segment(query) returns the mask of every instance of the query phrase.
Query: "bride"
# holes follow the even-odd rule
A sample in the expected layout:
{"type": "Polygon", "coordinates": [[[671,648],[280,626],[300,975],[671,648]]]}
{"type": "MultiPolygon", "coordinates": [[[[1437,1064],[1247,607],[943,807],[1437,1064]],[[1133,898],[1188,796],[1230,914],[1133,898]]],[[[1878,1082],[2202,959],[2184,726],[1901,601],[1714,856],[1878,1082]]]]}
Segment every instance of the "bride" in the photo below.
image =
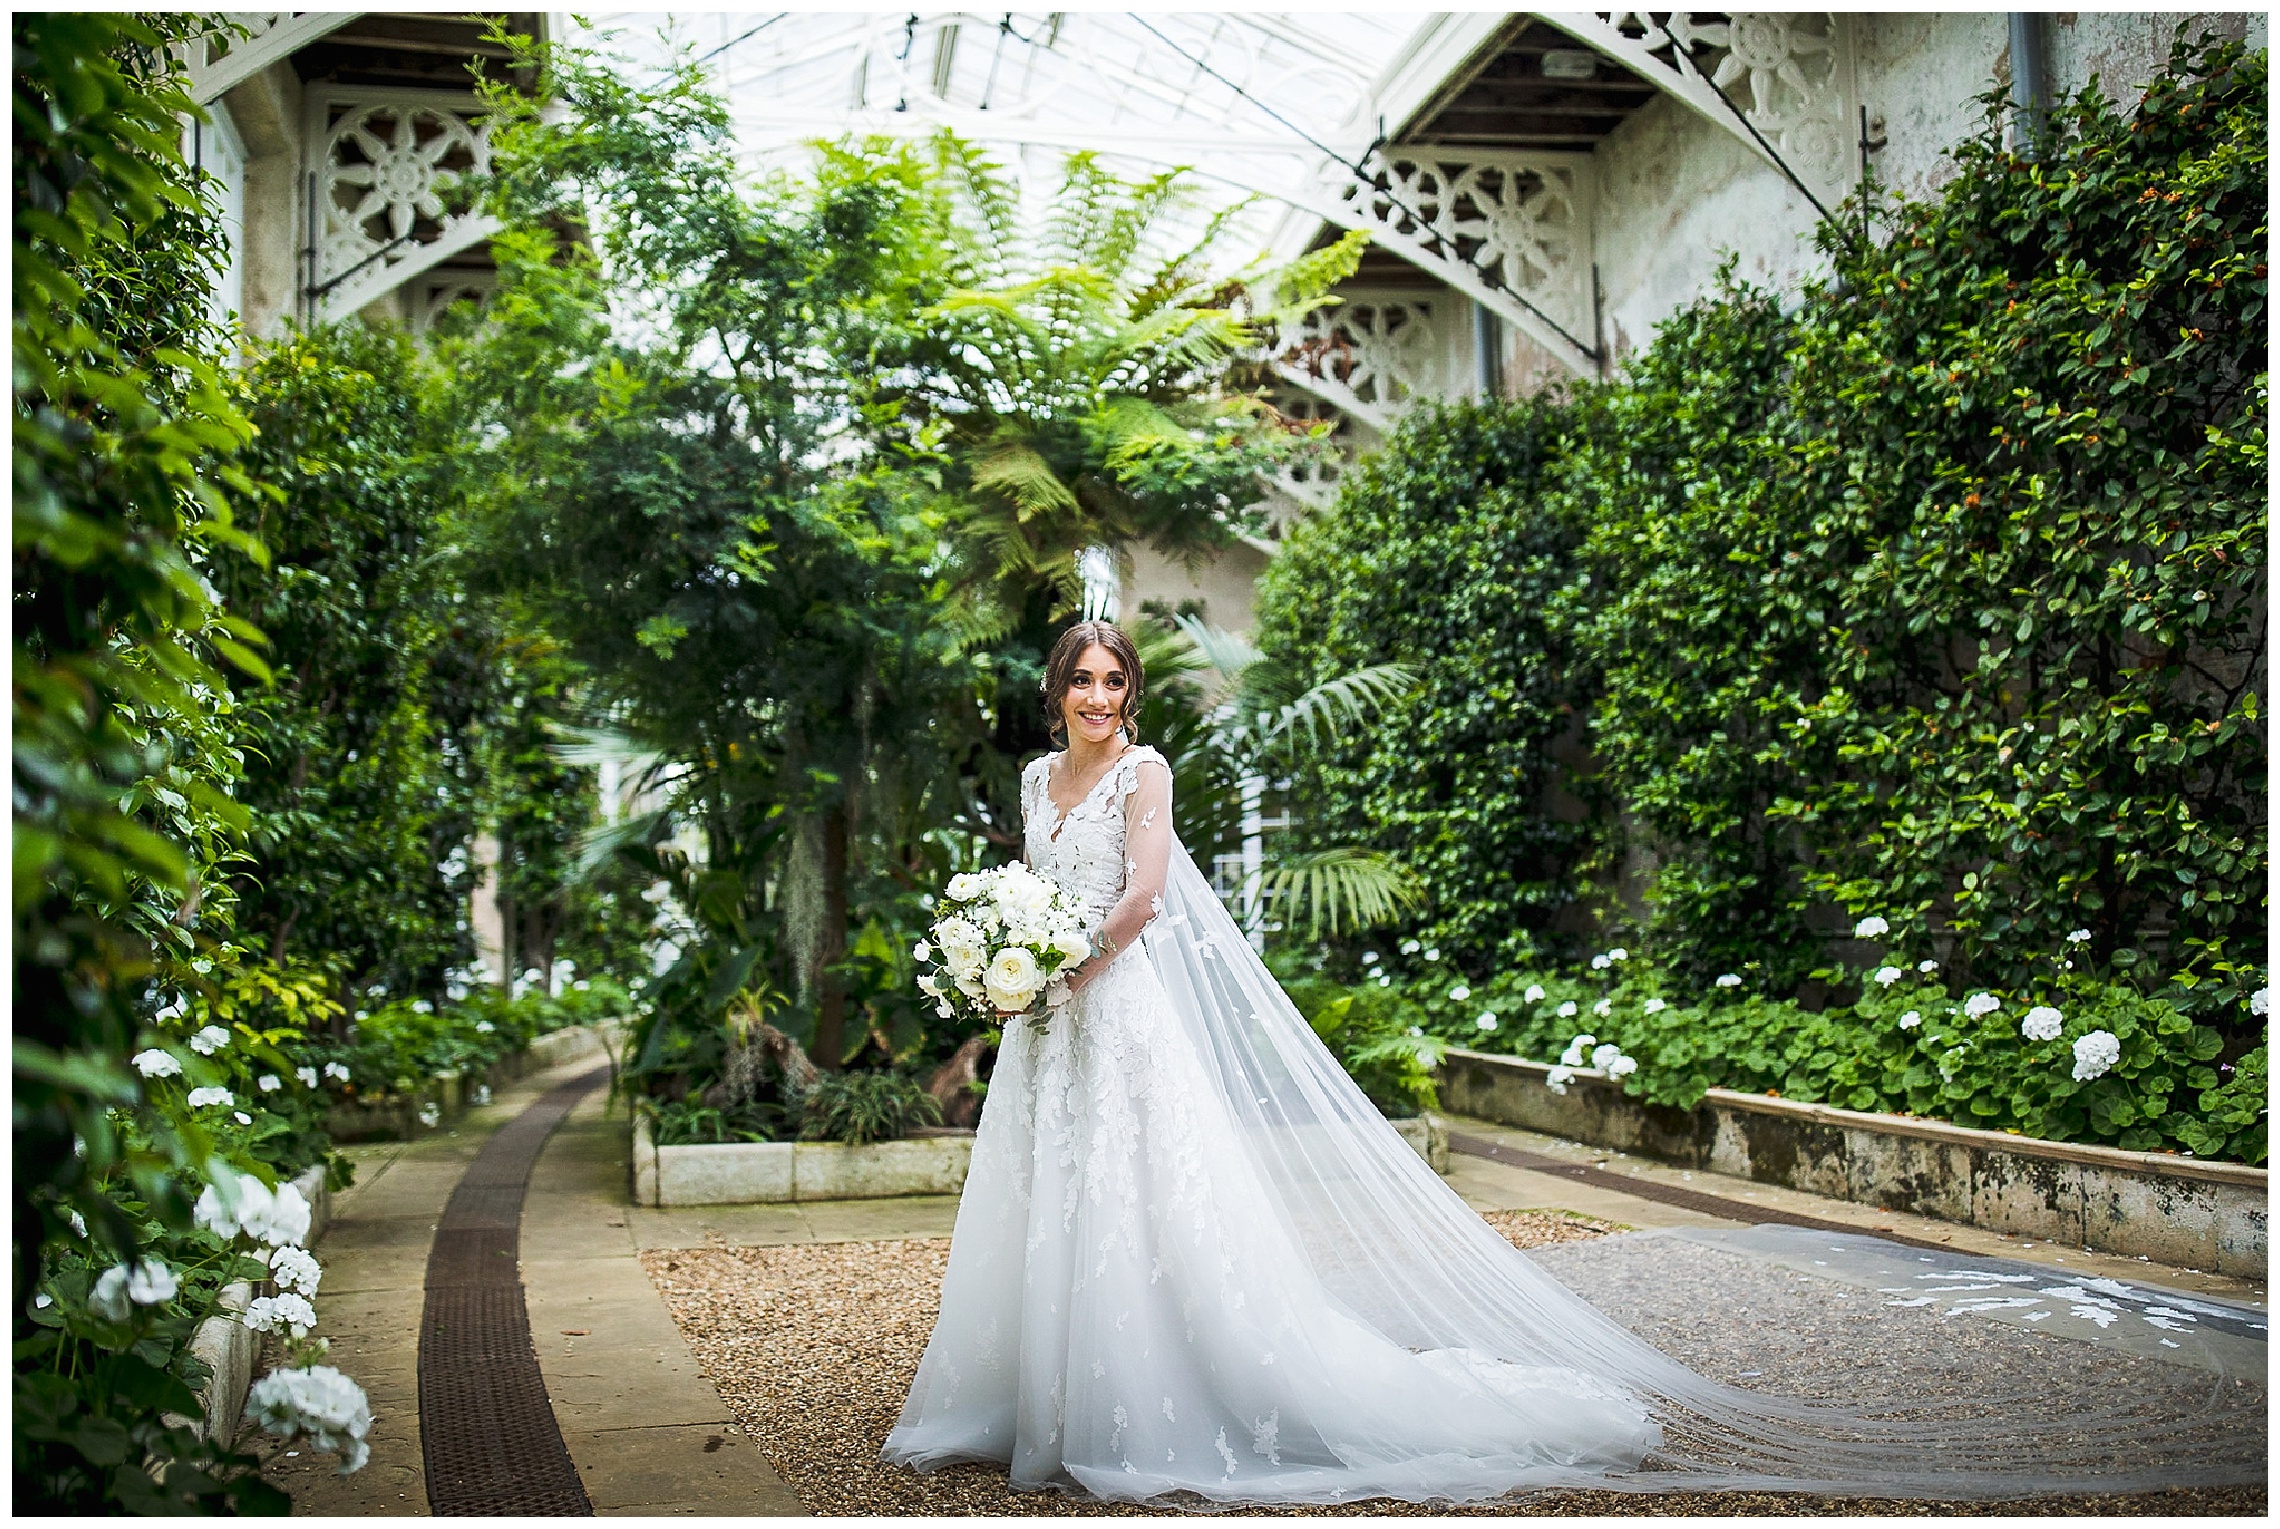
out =
{"type": "MultiPolygon", "coordinates": [[[[1532,1488],[1759,1489],[1978,1497],[2096,1483],[2106,1492],[2145,1484],[2115,1452],[2144,1420],[2069,1420],[2023,1431],[2010,1420],[1912,1422],[1740,1390],[1705,1380],[1642,1342],[1562,1286],[1478,1219],[1381,1117],[1284,997],[1174,836],[1170,769],[1159,752],[1131,741],[1144,679],[1134,644],[1111,623],[1086,620],[1064,633],[1047,663],[1048,720],[1066,750],[1032,762],[1022,778],[1026,861],[1090,907],[1095,949],[1042,1020],[1009,1021],[978,1129],[934,1330],[884,1459],[923,1470],[964,1460],[1007,1464],[1013,1485],[1140,1502],[1182,1492],[1215,1503],[1326,1503],[1374,1497],[1472,1502],[1532,1488]]],[[[2159,1471],[2159,1482],[2263,1479],[2258,1458],[2159,1471]]]]}

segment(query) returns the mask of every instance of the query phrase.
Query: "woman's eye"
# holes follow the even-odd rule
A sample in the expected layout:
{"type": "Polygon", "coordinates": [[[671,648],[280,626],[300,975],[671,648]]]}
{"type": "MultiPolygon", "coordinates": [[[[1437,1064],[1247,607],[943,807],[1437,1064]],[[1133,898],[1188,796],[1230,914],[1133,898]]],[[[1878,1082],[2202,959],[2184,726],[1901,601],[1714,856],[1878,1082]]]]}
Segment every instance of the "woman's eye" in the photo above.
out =
{"type": "Polygon", "coordinates": [[[1112,674],[1105,682],[1107,688],[1113,690],[1123,690],[1126,685],[1125,677],[1120,674],[1112,674]]]}

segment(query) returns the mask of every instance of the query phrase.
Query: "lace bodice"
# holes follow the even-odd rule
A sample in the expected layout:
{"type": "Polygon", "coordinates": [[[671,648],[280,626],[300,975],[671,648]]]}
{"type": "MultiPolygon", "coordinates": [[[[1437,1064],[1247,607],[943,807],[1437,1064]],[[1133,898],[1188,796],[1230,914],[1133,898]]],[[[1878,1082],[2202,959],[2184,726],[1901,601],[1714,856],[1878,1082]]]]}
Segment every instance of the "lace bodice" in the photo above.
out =
{"type": "Polygon", "coordinates": [[[1061,755],[1047,755],[1031,763],[1024,772],[1022,794],[1026,863],[1081,900],[1092,913],[1091,931],[1111,952],[1127,948],[1160,909],[1172,838],[1170,766],[1156,749],[1140,746],[1129,749],[1065,815],[1054,805],[1048,785],[1049,771],[1061,755]]]}

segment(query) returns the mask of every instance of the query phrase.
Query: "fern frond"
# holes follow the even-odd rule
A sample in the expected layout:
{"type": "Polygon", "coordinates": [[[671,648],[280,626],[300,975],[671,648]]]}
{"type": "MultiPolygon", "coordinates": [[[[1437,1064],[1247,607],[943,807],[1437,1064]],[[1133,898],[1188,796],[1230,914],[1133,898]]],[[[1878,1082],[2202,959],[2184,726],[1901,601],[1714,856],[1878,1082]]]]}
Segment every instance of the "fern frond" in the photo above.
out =
{"type": "Polygon", "coordinates": [[[1280,856],[1246,890],[1251,908],[1273,911],[1289,925],[1301,914],[1306,918],[1309,938],[1387,923],[1424,905],[1421,880],[1407,866],[1382,852],[1346,846],[1280,856]]]}
{"type": "Polygon", "coordinates": [[[1001,494],[1014,503],[1018,519],[1025,521],[1045,511],[1073,511],[1079,507],[1075,494],[1036,450],[1025,442],[1014,440],[993,444],[972,464],[971,481],[977,490],[1001,494]]]}

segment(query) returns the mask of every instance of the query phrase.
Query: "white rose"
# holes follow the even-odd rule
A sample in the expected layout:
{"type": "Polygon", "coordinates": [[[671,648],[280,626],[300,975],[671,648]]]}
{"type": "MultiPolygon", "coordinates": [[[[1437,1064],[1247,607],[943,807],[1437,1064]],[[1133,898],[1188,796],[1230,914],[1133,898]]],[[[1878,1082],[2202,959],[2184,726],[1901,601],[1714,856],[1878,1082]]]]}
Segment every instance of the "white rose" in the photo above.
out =
{"type": "Polygon", "coordinates": [[[968,901],[982,894],[987,885],[980,876],[968,873],[955,876],[949,882],[947,891],[950,898],[957,901],[968,901]]]}
{"type": "Polygon", "coordinates": [[[1088,960],[1093,951],[1090,942],[1080,929],[1072,929],[1056,936],[1052,946],[1064,957],[1064,967],[1074,966],[1088,960]]]}
{"type": "Polygon", "coordinates": [[[1025,1009],[1043,985],[1045,980],[1033,955],[1026,949],[1013,947],[1002,951],[991,961],[983,980],[990,1000],[1002,1011],[1017,1011],[1025,1009]]]}

